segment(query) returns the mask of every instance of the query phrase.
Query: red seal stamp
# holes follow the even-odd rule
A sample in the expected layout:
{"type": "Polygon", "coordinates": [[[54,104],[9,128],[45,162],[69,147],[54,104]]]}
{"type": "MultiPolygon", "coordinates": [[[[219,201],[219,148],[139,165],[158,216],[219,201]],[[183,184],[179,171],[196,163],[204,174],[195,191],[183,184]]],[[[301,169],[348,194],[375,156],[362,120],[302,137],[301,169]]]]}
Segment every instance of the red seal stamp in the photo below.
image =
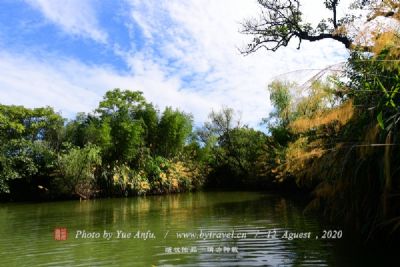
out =
{"type": "Polygon", "coordinates": [[[67,228],[55,228],[54,231],[54,239],[58,241],[62,241],[67,240],[68,235],[67,228]]]}

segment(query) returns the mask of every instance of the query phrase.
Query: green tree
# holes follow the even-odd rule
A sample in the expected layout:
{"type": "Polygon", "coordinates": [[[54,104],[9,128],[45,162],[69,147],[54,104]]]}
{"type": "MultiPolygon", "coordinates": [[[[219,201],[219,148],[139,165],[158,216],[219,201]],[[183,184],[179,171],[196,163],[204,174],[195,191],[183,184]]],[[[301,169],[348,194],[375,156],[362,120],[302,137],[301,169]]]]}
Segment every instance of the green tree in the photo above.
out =
{"type": "Polygon", "coordinates": [[[235,128],[235,123],[237,127],[241,127],[240,121],[235,121],[234,114],[234,109],[225,107],[218,111],[219,112],[213,111],[209,114],[209,121],[205,122],[203,127],[197,130],[197,134],[202,144],[203,142],[204,149],[210,151],[212,157],[210,160],[214,163],[218,161],[218,158],[222,158],[224,151],[221,147],[221,142],[226,144],[230,144],[230,135],[231,131],[235,128]]]}
{"type": "Polygon", "coordinates": [[[38,141],[33,142],[29,140],[19,139],[13,139],[0,146],[0,193],[10,193],[10,186],[18,179],[18,185],[26,188],[16,188],[17,190],[24,191],[34,187],[40,185],[44,177],[48,176],[54,168],[54,161],[56,157],[55,153],[50,148],[46,142],[38,141]],[[34,178],[42,178],[40,180],[34,178]]]}
{"type": "Polygon", "coordinates": [[[75,119],[67,123],[66,128],[66,141],[71,143],[82,148],[83,147],[88,144],[94,144],[100,147],[105,152],[110,146],[111,139],[110,132],[111,131],[110,127],[109,118],[102,119],[93,115],[89,114],[82,113],[78,113],[75,119]]]}
{"type": "Polygon", "coordinates": [[[207,151],[210,155],[209,159],[209,163],[213,171],[207,183],[211,186],[224,186],[229,187],[243,185],[253,185],[258,172],[257,167],[257,161],[263,150],[263,146],[267,137],[261,132],[241,125],[240,121],[235,119],[235,113],[233,109],[224,107],[220,112],[212,111],[209,116],[210,121],[206,122],[202,129],[198,130],[199,137],[203,143],[203,149],[207,151]]]}
{"type": "Polygon", "coordinates": [[[53,109],[49,107],[41,108],[29,109],[22,106],[14,106],[0,105],[0,140],[4,143],[9,140],[18,139],[23,139],[32,141],[41,140],[46,141],[55,146],[58,146],[62,136],[60,136],[61,130],[63,127],[64,119],[59,114],[55,113],[53,109]]]}
{"type": "Polygon", "coordinates": [[[186,142],[192,131],[192,116],[178,110],[174,110],[170,107],[167,107],[164,111],[160,119],[158,127],[158,152],[160,155],[168,158],[176,156],[182,151],[186,142]]]}
{"type": "Polygon", "coordinates": [[[135,92],[127,90],[123,91],[119,89],[115,89],[107,92],[96,111],[100,116],[101,120],[108,123],[110,131],[110,144],[107,151],[105,151],[106,160],[110,162],[120,161],[134,164],[139,156],[143,147],[146,127],[143,120],[140,116],[146,108],[146,102],[141,92],[135,91],[135,92]]]}
{"type": "Polygon", "coordinates": [[[100,168],[101,164],[100,148],[90,144],[82,148],[72,148],[58,158],[58,174],[59,176],[55,181],[54,187],[58,189],[58,194],[77,195],[85,199],[90,197],[95,193],[96,183],[95,175],[97,170],[100,168]]]}
{"type": "Polygon", "coordinates": [[[141,119],[145,128],[145,132],[144,135],[146,147],[148,147],[154,156],[156,152],[157,141],[158,131],[159,117],[158,110],[150,103],[146,103],[144,109],[139,110],[137,113],[137,117],[141,119]]]}
{"type": "Polygon", "coordinates": [[[263,119],[264,123],[266,123],[268,129],[271,134],[272,138],[276,141],[278,145],[284,146],[290,139],[290,133],[287,128],[289,124],[293,119],[293,114],[292,110],[293,106],[293,100],[290,91],[292,89],[296,86],[294,83],[283,82],[279,81],[273,81],[268,87],[271,102],[273,109],[270,113],[268,118],[263,119]]]}
{"type": "Polygon", "coordinates": [[[15,180],[23,180],[20,186],[29,187],[40,184],[45,176],[47,178],[52,169],[56,151],[58,150],[63,138],[62,130],[64,121],[60,115],[56,113],[50,107],[30,109],[20,106],[12,106],[0,105],[0,192],[9,192],[9,185],[15,180]]]}
{"type": "Polygon", "coordinates": [[[223,136],[220,138],[219,145],[225,150],[224,159],[231,172],[236,176],[241,178],[241,183],[249,185],[254,185],[254,180],[258,174],[257,165],[258,158],[260,157],[263,152],[262,148],[265,142],[266,138],[265,134],[259,131],[258,131],[245,126],[243,127],[236,127],[229,132],[229,137],[223,136]]]}
{"type": "Polygon", "coordinates": [[[129,164],[135,164],[136,160],[140,155],[141,150],[144,145],[144,137],[145,131],[143,123],[141,120],[134,119],[124,110],[122,110],[113,115],[110,119],[111,137],[111,145],[108,151],[107,155],[109,160],[114,161],[126,162],[129,164]]]}
{"type": "Polygon", "coordinates": [[[123,111],[134,117],[137,112],[145,107],[146,103],[145,99],[142,92],[139,91],[121,90],[117,88],[110,91],[107,91],[103,99],[99,104],[99,106],[96,111],[98,113],[102,116],[111,116],[119,112],[123,111]]]}

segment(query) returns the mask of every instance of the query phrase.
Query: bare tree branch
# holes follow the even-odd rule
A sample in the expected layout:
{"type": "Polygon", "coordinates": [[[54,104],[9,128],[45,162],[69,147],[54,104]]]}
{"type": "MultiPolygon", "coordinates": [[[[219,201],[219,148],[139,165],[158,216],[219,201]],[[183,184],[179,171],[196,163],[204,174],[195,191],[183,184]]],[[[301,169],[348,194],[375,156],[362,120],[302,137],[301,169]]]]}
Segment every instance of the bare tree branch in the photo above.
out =
{"type": "Polygon", "coordinates": [[[332,11],[332,19],[329,19],[331,26],[327,25],[325,20],[322,20],[319,26],[314,29],[309,24],[302,21],[302,14],[300,10],[300,0],[258,0],[263,9],[258,19],[250,19],[243,22],[241,33],[255,36],[246,48],[239,50],[242,54],[246,55],[254,52],[261,48],[265,48],[268,50],[275,51],[281,47],[286,47],[295,36],[299,41],[299,49],[302,40],[306,40],[312,42],[324,39],[332,39],[341,42],[346,48],[350,48],[352,44],[352,40],[348,37],[337,32],[339,25],[337,15],[337,7],[340,0],[325,0],[324,4],[328,9],[332,11]]]}

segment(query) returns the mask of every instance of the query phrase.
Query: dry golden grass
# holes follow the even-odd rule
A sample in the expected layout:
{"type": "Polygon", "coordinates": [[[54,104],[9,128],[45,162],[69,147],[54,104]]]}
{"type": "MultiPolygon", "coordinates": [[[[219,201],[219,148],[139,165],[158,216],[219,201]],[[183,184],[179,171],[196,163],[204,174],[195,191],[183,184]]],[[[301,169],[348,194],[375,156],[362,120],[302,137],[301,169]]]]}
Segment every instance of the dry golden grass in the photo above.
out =
{"type": "Polygon", "coordinates": [[[396,60],[400,58],[400,34],[398,31],[392,30],[391,31],[387,31],[380,34],[376,36],[375,43],[373,47],[372,51],[377,57],[379,54],[381,60],[382,51],[386,52],[385,58],[382,58],[389,61],[384,62],[387,67],[396,67],[398,66],[398,62],[392,60],[396,60]]]}
{"type": "Polygon", "coordinates": [[[310,143],[307,137],[301,137],[294,142],[289,143],[287,148],[285,152],[285,161],[281,163],[280,159],[275,162],[279,165],[275,168],[271,169],[271,171],[275,176],[277,182],[283,182],[285,178],[290,174],[295,176],[299,178],[298,182],[300,183],[301,178],[307,173],[314,169],[313,164],[314,160],[318,159],[325,155],[325,153],[328,151],[323,148],[321,140],[316,140],[310,143]]]}
{"type": "MultiPolygon", "coordinates": [[[[380,126],[376,123],[373,124],[367,128],[366,133],[364,137],[364,144],[373,144],[378,142],[378,139],[380,130],[380,126]]],[[[363,159],[367,158],[369,156],[375,151],[375,147],[366,145],[364,146],[359,146],[358,148],[360,157],[363,159]]]]}
{"type": "Polygon", "coordinates": [[[354,109],[352,101],[348,101],[338,107],[327,111],[320,112],[315,115],[311,118],[302,117],[292,122],[289,126],[292,131],[296,133],[300,133],[305,132],[312,129],[335,122],[339,123],[339,127],[345,124],[351,119],[354,114],[354,109]]]}

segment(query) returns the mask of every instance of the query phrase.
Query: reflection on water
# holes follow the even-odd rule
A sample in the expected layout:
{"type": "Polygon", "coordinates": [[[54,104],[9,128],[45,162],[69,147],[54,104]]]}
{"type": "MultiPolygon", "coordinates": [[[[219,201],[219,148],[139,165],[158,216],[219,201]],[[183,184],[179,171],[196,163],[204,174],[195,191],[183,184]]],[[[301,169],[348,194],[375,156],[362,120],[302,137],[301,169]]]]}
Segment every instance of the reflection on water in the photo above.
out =
{"type": "MultiPolygon", "coordinates": [[[[0,266],[164,266],[306,266],[340,266],[354,266],[354,257],[345,254],[338,248],[344,242],[315,239],[323,230],[317,218],[306,216],[302,213],[303,208],[294,202],[279,196],[250,192],[200,192],[165,196],[153,196],[136,198],[96,200],[79,202],[75,201],[31,204],[0,204],[0,266]],[[311,232],[311,239],[289,240],[281,238],[285,231],[294,232],[311,232]],[[67,241],[54,241],[53,232],[55,227],[67,227],[69,234],[67,241]],[[75,238],[78,230],[100,233],[100,238],[93,239],[75,238]],[[139,231],[143,235],[139,238],[120,239],[116,238],[117,231],[132,232],[134,236],[139,231]],[[108,240],[103,238],[104,231],[115,235],[108,240]],[[156,238],[147,238],[145,233],[153,233],[156,238]],[[234,238],[228,233],[235,233],[234,238]]],[[[369,262],[366,258],[362,266],[367,266],[369,262]]]]}

